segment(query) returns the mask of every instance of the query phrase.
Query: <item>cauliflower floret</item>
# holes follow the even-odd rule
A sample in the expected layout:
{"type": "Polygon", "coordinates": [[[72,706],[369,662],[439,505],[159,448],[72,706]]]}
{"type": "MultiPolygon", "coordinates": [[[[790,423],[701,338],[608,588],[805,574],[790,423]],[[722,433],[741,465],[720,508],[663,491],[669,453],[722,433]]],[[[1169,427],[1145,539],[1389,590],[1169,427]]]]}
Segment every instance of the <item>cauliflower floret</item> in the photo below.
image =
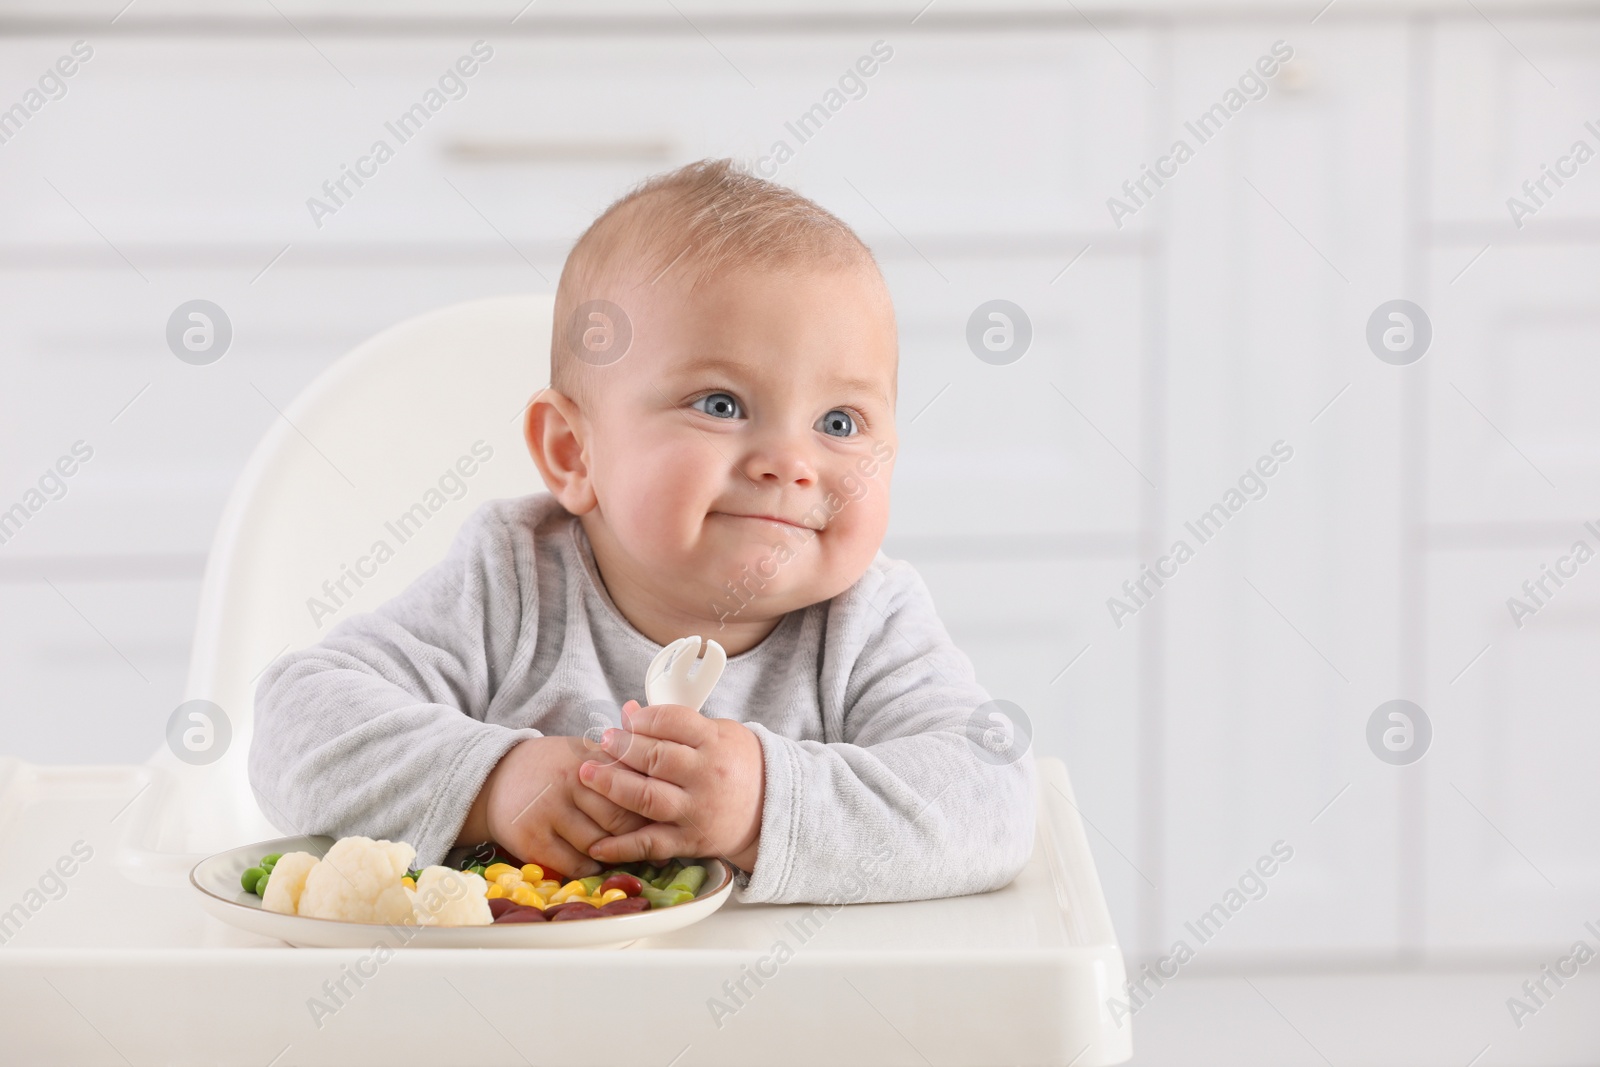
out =
{"type": "Polygon", "coordinates": [[[409,844],[356,836],[339,839],[305,877],[304,889],[299,898],[297,913],[302,916],[371,923],[409,923],[413,921],[413,908],[401,879],[415,855],[415,849],[409,844]]]}
{"type": "Polygon", "coordinates": [[[420,925],[443,926],[489,925],[494,921],[486,896],[488,884],[483,877],[470,871],[459,871],[443,866],[430,866],[420,873],[413,899],[416,921],[420,925]]]}
{"type": "Polygon", "coordinates": [[[318,857],[308,852],[291,852],[280,857],[272,871],[262,895],[262,906],[264,910],[291,915],[296,914],[309,872],[319,863],[318,857]]]}

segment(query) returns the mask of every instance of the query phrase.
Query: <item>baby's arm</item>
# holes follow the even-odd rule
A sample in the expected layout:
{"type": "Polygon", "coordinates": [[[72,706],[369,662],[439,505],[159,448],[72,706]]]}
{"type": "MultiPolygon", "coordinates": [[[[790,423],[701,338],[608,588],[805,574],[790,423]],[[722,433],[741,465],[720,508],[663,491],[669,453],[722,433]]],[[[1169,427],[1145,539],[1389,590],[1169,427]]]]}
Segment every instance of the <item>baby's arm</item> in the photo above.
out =
{"type": "Polygon", "coordinates": [[[880,587],[864,588],[862,582],[843,595],[857,599],[831,615],[825,657],[855,656],[844,685],[843,741],[831,743],[786,738],[750,721],[764,751],[765,785],[758,863],[737,896],[745,902],[882,901],[950,896],[996,889],[1012,881],[1031,857],[1035,830],[1035,779],[1032,753],[1024,746],[999,756],[985,751],[971,727],[974,712],[991,698],[974,679],[970,661],[950,640],[923,581],[908,564],[890,564],[880,587]]]}
{"type": "Polygon", "coordinates": [[[537,616],[531,540],[512,537],[513,504],[496,502],[479,509],[464,524],[446,557],[390,602],[339,623],[321,643],[279,658],[265,673],[258,686],[248,772],[255,794],[269,818],[285,831],[380,837],[407,841],[416,846],[419,866],[438,862],[452,845],[488,774],[515,744],[542,735],[534,729],[511,729],[485,721],[493,697],[510,674],[527,667],[537,616]]]}

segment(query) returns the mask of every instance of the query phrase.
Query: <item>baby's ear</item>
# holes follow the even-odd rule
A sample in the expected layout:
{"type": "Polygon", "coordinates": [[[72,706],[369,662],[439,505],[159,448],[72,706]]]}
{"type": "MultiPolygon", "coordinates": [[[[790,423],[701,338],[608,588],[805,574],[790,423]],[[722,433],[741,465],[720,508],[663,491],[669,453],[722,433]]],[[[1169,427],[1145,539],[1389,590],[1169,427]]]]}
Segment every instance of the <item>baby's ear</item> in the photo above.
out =
{"type": "Polygon", "coordinates": [[[540,391],[529,404],[524,417],[524,435],[531,457],[538,468],[546,486],[570,514],[580,515],[592,510],[597,504],[584,454],[584,437],[587,427],[578,408],[568,397],[551,387],[540,391]]]}

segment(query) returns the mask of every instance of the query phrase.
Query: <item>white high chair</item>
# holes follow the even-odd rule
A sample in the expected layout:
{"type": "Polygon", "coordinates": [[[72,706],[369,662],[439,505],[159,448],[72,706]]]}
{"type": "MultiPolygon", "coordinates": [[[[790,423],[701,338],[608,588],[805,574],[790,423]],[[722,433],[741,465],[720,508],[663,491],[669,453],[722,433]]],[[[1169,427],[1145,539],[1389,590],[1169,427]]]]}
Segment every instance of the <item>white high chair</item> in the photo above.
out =
{"type": "Polygon", "coordinates": [[[7,1051],[32,1064],[111,1061],[266,1064],[289,1048],[279,1063],[456,1062],[518,1052],[533,1062],[664,1064],[1051,1064],[1076,1067],[1121,1063],[1131,1055],[1130,1023],[1107,1006],[1123,996],[1124,967],[1063,763],[1041,758],[1038,843],[1032,861],[1012,886],[984,896],[827,909],[730,903],[704,923],[616,951],[402,950],[353,991],[334,1017],[314,1024],[306,1005],[366,953],[287,947],[228,928],[202,913],[187,884],[188,869],[207,854],[301,829],[273,826],[258,809],[246,777],[255,679],[279,653],[312,642],[338,618],[383,602],[441,557],[461,522],[480,501],[543,488],[521,440],[521,410],[547,379],[553,298],[529,295],[477,300],[426,314],[384,331],[336,363],[293,403],[256,449],[225,510],[207,568],[186,697],[220,705],[232,733],[222,757],[194,767],[163,747],[143,766],[52,768],[0,758],[0,908],[15,898],[78,835],[98,850],[71,878],[67,895],[32,914],[0,952],[0,998],[30,1025],[7,1027],[7,1051]],[[707,1004],[782,938],[794,953],[732,1016],[715,1022],[707,1004]],[[449,470],[466,486],[459,498],[429,496],[449,470]],[[803,943],[789,923],[808,912],[813,918],[803,943]],[[378,540],[394,551],[381,565],[369,558],[378,540]],[[395,523],[409,511],[416,521],[402,542],[395,523]]]}

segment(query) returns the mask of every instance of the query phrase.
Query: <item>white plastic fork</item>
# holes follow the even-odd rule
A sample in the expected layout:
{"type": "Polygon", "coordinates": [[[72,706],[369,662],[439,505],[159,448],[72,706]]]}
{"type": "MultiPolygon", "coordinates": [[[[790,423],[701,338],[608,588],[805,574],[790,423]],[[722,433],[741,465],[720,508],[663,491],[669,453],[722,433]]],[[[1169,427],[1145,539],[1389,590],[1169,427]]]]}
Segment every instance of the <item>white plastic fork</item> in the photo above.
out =
{"type": "Polygon", "coordinates": [[[674,641],[666,646],[656,655],[647,669],[645,683],[646,700],[650,705],[669,704],[685,705],[698,712],[721,676],[726,662],[726,653],[715,640],[706,640],[704,657],[699,659],[702,637],[688,636],[674,641]]]}

